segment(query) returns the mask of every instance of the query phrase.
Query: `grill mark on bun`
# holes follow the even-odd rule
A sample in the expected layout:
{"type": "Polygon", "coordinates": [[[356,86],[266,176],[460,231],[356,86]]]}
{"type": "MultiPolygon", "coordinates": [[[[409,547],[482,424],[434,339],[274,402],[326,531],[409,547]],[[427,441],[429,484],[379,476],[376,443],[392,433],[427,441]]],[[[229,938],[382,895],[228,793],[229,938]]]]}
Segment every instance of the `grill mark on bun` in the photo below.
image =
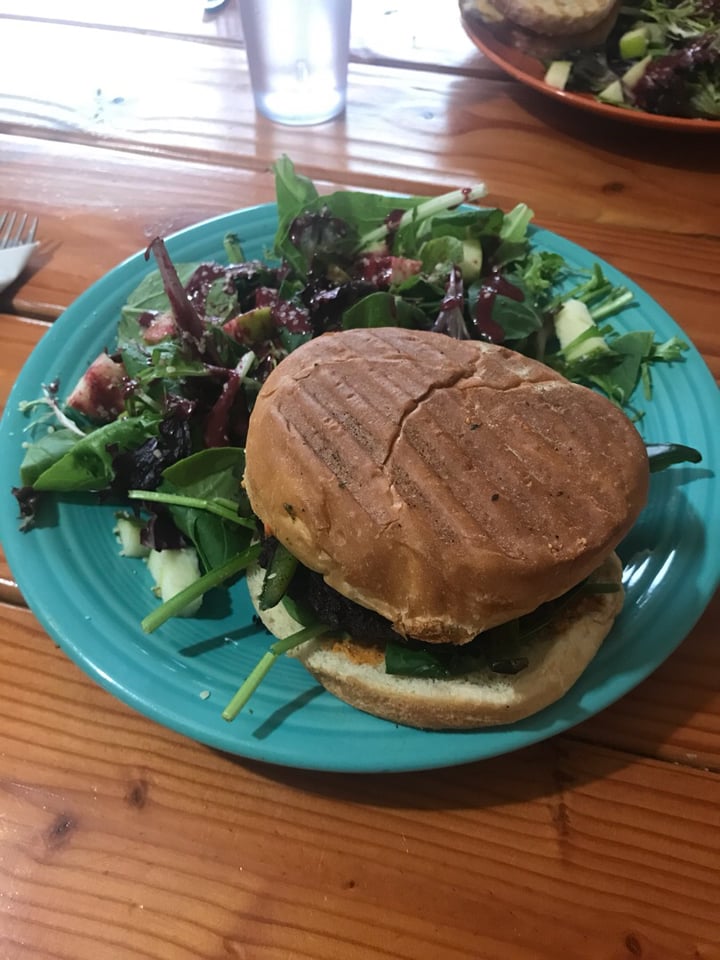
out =
{"type": "MultiPolygon", "coordinates": [[[[522,383],[482,402],[486,388],[476,389],[477,401],[471,409],[457,405],[456,399],[448,395],[434,396],[406,419],[399,456],[402,463],[410,463],[413,470],[393,468],[391,475],[398,493],[410,504],[431,508],[421,490],[441,484],[445,495],[435,498],[431,522],[444,543],[457,543],[471,537],[484,540],[512,559],[523,559],[540,549],[573,556],[584,550],[587,530],[613,523],[612,514],[622,515],[618,497],[598,476],[597,489],[584,489],[579,497],[568,474],[589,469],[578,432],[568,422],[558,396],[557,409],[539,399],[540,413],[533,409],[538,397],[537,389],[522,383]],[[517,413],[518,408],[539,424],[544,421],[544,430],[534,429],[517,413]]],[[[558,381],[555,392],[566,399],[571,387],[558,381]]],[[[602,442],[598,431],[592,431],[593,444],[602,442]]]]}
{"type": "Polygon", "coordinates": [[[426,399],[437,391],[449,389],[472,372],[472,368],[456,370],[442,378],[437,377],[437,369],[412,370],[410,378],[406,375],[407,365],[398,363],[397,358],[380,362],[377,369],[351,358],[318,365],[311,377],[301,378],[302,390],[293,391],[278,408],[290,430],[295,431],[302,441],[369,517],[382,527],[396,522],[397,500],[391,495],[385,503],[366,482],[368,475],[381,476],[383,467],[392,460],[395,444],[402,435],[405,422],[426,399]],[[435,380],[428,386],[429,373],[435,374],[435,380]]]}

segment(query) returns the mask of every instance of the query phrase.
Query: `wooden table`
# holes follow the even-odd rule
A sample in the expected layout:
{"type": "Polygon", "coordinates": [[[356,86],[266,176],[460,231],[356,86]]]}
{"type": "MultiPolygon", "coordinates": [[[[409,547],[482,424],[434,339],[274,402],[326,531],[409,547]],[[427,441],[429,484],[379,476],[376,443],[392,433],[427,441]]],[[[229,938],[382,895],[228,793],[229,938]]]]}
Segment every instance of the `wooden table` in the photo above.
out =
{"type": "MultiPolygon", "coordinates": [[[[711,959],[720,957],[720,607],[717,596],[679,650],[632,694],[564,735],[501,758],[438,772],[374,776],[325,775],[263,765],[217,754],[138,715],[95,685],[56,648],[26,607],[3,561],[0,693],[0,958],[111,960],[453,958],[711,959]]],[[[80,0],[0,0],[0,203],[38,215],[42,244],[23,277],[0,297],[1,403],[27,356],[54,319],[89,285],[149,240],[224,211],[274,199],[269,165],[283,152],[321,185],[430,193],[484,179],[496,205],[529,202],[539,223],[582,244],[632,276],[676,318],[720,378],[720,235],[719,142],[715,136],[670,135],[580,115],[508,80],[481,56],[463,32],[454,3],[357,0],[347,115],[331,124],[306,129],[279,128],[254,113],[237,11],[232,3],[214,20],[193,0],[129,0],[111,5],[80,0]]]]}

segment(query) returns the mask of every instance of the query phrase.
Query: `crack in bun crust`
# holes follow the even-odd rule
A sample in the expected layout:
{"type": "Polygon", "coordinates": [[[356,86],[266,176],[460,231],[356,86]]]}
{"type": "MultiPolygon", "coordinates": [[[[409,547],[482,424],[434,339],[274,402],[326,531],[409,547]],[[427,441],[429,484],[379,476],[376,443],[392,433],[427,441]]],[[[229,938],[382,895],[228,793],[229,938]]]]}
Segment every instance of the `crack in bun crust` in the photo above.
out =
{"type": "Polygon", "coordinates": [[[648,461],[639,433],[622,412],[599,394],[571,383],[542,364],[499,346],[396,328],[380,328],[325,335],[304,345],[282,361],[261,389],[249,423],[245,484],[254,512],[303,564],[321,573],[333,589],[388,618],[399,633],[429,642],[467,642],[481,631],[528,612],[558,596],[592,572],[628,532],[647,499],[648,461]]]}

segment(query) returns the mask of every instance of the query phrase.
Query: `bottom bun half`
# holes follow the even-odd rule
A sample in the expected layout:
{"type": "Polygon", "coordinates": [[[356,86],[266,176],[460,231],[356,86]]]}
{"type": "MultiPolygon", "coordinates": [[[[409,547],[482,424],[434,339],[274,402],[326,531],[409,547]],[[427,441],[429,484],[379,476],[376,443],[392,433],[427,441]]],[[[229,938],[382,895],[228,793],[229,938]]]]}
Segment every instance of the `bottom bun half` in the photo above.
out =
{"type": "MultiPolygon", "coordinates": [[[[513,655],[526,657],[529,665],[514,675],[496,673],[487,668],[453,679],[410,678],[386,673],[383,655],[341,633],[309,641],[287,654],[300,660],[317,681],[339,699],[360,710],[395,723],[428,730],[469,729],[513,723],[532,715],[560,699],[574,684],[593,659],[610,630],[623,605],[622,564],[613,552],[589,579],[605,583],[616,583],[621,588],[616,592],[585,595],[573,600],[547,625],[520,646],[513,648],[513,655]]],[[[256,566],[248,571],[247,579],[251,598],[259,617],[270,632],[281,640],[302,629],[302,625],[291,615],[282,602],[270,610],[260,610],[257,603],[265,571],[256,566]]]]}

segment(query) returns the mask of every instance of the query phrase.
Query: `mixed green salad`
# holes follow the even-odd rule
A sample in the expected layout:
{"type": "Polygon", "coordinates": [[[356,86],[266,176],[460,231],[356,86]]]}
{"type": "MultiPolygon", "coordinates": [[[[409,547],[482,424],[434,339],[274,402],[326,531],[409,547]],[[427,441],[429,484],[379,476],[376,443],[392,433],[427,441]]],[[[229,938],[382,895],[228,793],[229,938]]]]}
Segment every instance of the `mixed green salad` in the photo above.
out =
{"type": "MultiPolygon", "coordinates": [[[[226,262],[172,263],[161,238],[154,239],[147,253],[158,263],[128,299],[118,320],[114,345],[95,359],[77,384],[47,382],[40,397],[22,403],[28,423],[18,486],[13,489],[24,531],[43,521],[43,502],[55,495],[94,492],[102,502],[117,503],[117,533],[123,554],[146,558],[160,602],[141,623],[150,632],[173,616],[195,614],[206,592],[237,577],[260,556],[262,532],[242,488],[246,429],[257,392],[272,369],[291,351],[322,333],[357,327],[397,326],[434,331],[441,335],[501,343],[547,363],[572,380],[598,388],[635,418],[637,393],[652,402],[652,367],[681,360],[688,345],[676,337],[659,343],[651,329],[620,333],[612,319],[633,301],[632,292],[609,281],[598,264],[585,273],[533,242],[532,211],[522,203],[509,212],[475,205],[486,193],[482,184],[432,198],[391,196],[345,191],[324,195],[284,156],[274,165],[278,222],[276,234],[264,260],[247,260],[238,235],[224,236],[226,262]]],[[[651,451],[662,467],[695,454],[664,445],[651,451]]]]}
{"type": "Polygon", "coordinates": [[[720,120],[720,0],[631,0],[622,4],[615,24],[605,43],[591,49],[568,50],[565,55],[547,65],[546,81],[557,88],[593,93],[603,102],[660,115],[711,120],[720,120]]]}

